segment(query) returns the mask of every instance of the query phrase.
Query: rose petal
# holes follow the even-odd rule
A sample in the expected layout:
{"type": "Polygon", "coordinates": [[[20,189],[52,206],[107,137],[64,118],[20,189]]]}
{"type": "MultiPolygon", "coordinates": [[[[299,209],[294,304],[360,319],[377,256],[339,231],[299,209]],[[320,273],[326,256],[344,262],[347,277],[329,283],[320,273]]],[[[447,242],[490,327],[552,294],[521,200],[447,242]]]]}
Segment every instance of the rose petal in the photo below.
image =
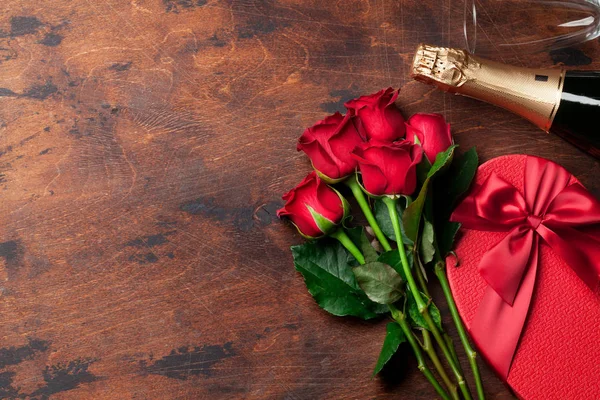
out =
{"type": "Polygon", "coordinates": [[[328,232],[323,232],[316,223],[310,209],[337,224],[341,223],[344,213],[342,201],[337,192],[323,182],[313,170],[298,186],[297,186],[284,195],[287,200],[283,208],[277,211],[277,216],[289,218],[302,234],[311,237],[319,237],[328,232]]]}
{"type": "Polygon", "coordinates": [[[420,133],[418,135],[422,147],[429,161],[433,163],[438,153],[442,152],[449,148],[452,144],[452,137],[450,131],[450,126],[446,122],[443,116],[439,114],[429,114],[419,113],[412,116],[407,123],[407,139],[409,136],[408,130],[411,134],[420,133]]]}
{"type": "Polygon", "coordinates": [[[362,177],[362,182],[364,187],[367,192],[373,195],[378,196],[382,195],[387,194],[388,181],[379,166],[368,164],[360,164],[360,168],[362,177]]]}
{"type": "Polygon", "coordinates": [[[355,169],[356,165],[355,161],[349,156],[350,151],[359,143],[363,141],[352,120],[350,119],[354,118],[352,112],[344,117],[339,113],[335,113],[307,129],[300,138],[297,146],[298,150],[302,150],[309,156],[315,169],[324,175],[332,179],[340,179],[345,177],[352,173],[355,169]]]}
{"type": "Polygon", "coordinates": [[[364,188],[371,194],[380,195],[386,194],[391,195],[412,194],[416,187],[416,165],[421,161],[422,151],[419,147],[405,140],[398,142],[389,143],[377,140],[373,140],[356,148],[353,152],[353,156],[358,162],[362,175],[364,188]]]}
{"type": "Polygon", "coordinates": [[[342,201],[339,196],[335,191],[322,181],[320,181],[317,187],[316,196],[317,194],[317,204],[314,208],[317,212],[333,222],[340,222],[344,214],[342,201]]]}
{"type": "Polygon", "coordinates": [[[356,99],[351,100],[345,103],[348,110],[356,114],[361,121],[361,126],[369,139],[375,139],[389,141],[395,140],[404,136],[404,118],[395,103],[399,92],[389,88],[367,96],[362,96],[356,99]]]}

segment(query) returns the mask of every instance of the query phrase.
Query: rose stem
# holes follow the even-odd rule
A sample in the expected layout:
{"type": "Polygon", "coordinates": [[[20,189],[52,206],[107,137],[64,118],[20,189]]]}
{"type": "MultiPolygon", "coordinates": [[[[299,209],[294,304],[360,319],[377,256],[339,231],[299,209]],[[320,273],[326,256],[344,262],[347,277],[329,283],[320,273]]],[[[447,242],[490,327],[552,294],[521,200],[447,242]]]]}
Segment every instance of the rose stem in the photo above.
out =
{"type": "Polygon", "coordinates": [[[399,324],[405,335],[414,353],[417,360],[419,369],[435,389],[438,394],[445,400],[451,400],[451,398],[434,376],[424,361],[423,358],[420,347],[403,313],[390,303],[389,308],[395,321],[399,324]]]}
{"type": "Polygon", "coordinates": [[[462,374],[464,374],[462,367],[460,364],[456,350],[454,346],[454,344],[453,340],[446,332],[442,332],[443,334],[444,339],[449,348],[454,361],[457,365],[458,366],[461,373],[462,374]]]}
{"type": "Polygon", "coordinates": [[[423,340],[422,348],[429,357],[434,365],[436,370],[442,379],[444,383],[450,392],[452,399],[457,400],[459,399],[456,386],[451,380],[447,374],[432,344],[430,333],[426,330],[422,330],[423,340]]]}
{"type": "MultiPolygon", "coordinates": [[[[422,346],[424,350],[428,355],[432,361],[437,371],[447,388],[448,388],[453,399],[458,399],[457,389],[455,384],[450,379],[441,363],[433,346],[432,345],[430,332],[425,329],[422,330],[423,342],[422,346]]],[[[414,269],[422,291],[431,299],[431,295],[426,285],[424,277],[419,265],[414,269]]],[[[419,263],[418,256],[415,254],[414,260],[419,263]]],[[[450,347],[454,356],[456,356],[453,347],[450,347]]],[[[444,336],[448,336],[445,332],[444,336]]]]}
{"type": "Polygon", "coordinates": [[[373,230],[376,237],[385,251],[390,251],[392,248],[386,237],[381,230],[373,214],[365,195],[358,182],[356,174],[354,174],[349,178],[344,181],[344,182],[351,190],[369,224],[373,230]]]}
{"type": "MultiPolygon", "coordinates": [[[[422,291],[430,298],[432,298],[427,288],[425,280],[423,274],[424,269],[421,263],[418,253],[418,249],[413,249],[414,253],[414,259],[416,264],[418,264],[416,268],[414,269],[422,291]]],[[[458,367],[460,372],[464,375],[462,367],[460,364],[452,338],[444,331],[442,331],[443,336],[446,343],[451,353],[453,359],[455,363],[458,367]]],[[[436,258],[438,254],[436,251],[436,258]]]]}
{"type": "Polygon", "coordinates": [[[471,400],[472,398],[464,378],[457,363],[455,361],[451,353],[438,328],[435,324],[429,312],[428,305],[424,302],[415,280],[408,262],[402,239],[402,234],[400,227],[399,219],[396,207],[397,199],[393,199],[389,197],[383,197],[384,202],[388,208],[391,220],[397,240],[400,258],[410,291],[414,297],[417,306],[436,342],[441,349],[451,368],[456,378],[463,397],[467,400],[471,400]]]}
{"type": "MultiPolygon", "coordinates": [[[[398,318],[394,317],[402,328],[414,352],[419,364],[419,368],[434,387],[440,396],[441,396],[446,400],[451,400],[447,393],[441,386],[424,362],[417,342],[412,333],[411,329],[408,325],[403,314],[392,305],[389,305],[393,317],[395,311],[401,315],[400,321],[398,318]]],[[[360,251],[356,246],[349,238],[342,228],[328,234],[339,241],[357,260],[361,265],[365,263],[364,257],[360,251]]],[[[436,366],[436,368],[441,368],[441,364],[429,341],[429,345],[427,349],[425,349],[436,366]],[[437,363],[433,358],[437,359],[437,363]]],[[[445,379],[441,372],[442,379],[445,379]]],[[[456,397],[453,395],[452,400],[456,397]]],[[[454,393],[456,390],[454,387],[454,393]]]]}
{"type": "Polygon", "coordinates": [[[479,400],[484,400],[485,397],[481,378],[476,359],[477,358],[477,354],[471,346],[463,323],[458,313],[455,301],[452,296],[446,272],[446,265],[444,261],[440,260],[435,264],[435,273],[439,280],[447,302],[461,341],[466,353],[474,376],[479,400]]]}
{"type": "Polygon", "coordinates": [[[356,259],[361,265],[365,263],[364,257],[360,251],[347,235],[343,229],[344,228],[340,228],[328,235],[338,240],[356,259]]]}
{"type": "MultiPolygon", "coordinates": [[[[458,358],[452,339],[446,332],[442,332],[444,338],[447,344],[452,355],[454,361],[460,369],[461,374],[463,373],[462,368],[459,362],[458,358]]],[[[422,292],[426,294],[430,298],[432,298],[427,287],[420,265],[417,265],[414,269],[422,292]]],[[[415,262],[420,262],[417,253],[414,257],[415,262]]],[[[427,330],[423,333],[428,332],[427,330]]]]}
{"type": "Polygon", "coordinates": [[[431,296],[427,287],[427,283],[424,277],[422,269],[421,263],[418,256],[418,250],[414,248],[414,254],[415,252],[413,259],[415,264],[415,268],[414,268],[421,291],[426,294],[430,299],[432,297],[431,296]]]}

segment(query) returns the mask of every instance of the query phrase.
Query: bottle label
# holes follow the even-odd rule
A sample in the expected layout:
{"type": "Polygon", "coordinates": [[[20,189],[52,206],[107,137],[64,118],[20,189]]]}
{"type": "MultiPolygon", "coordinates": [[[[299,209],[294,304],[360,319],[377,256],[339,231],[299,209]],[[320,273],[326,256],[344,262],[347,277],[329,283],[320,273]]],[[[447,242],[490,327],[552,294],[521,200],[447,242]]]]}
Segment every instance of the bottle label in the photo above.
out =
{"type": "Polygon", "coordinates": [[[549,69],[543,70],[515,67],[476,57],[463,50],[421,44],[418,49],[413,62],[412,75],[415,79],[429,84],[433,84],[446,91],[479,99],[504,108],[523,116],[547,132],[550,128],[560,103],[565,74],[564,69],[549,69]]]}

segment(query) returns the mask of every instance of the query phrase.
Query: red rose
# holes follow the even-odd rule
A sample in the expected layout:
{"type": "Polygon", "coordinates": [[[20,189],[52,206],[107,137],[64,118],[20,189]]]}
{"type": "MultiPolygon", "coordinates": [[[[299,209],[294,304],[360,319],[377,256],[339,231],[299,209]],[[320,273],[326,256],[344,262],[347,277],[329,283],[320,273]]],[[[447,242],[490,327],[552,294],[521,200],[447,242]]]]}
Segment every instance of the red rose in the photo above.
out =
{"type": "Polygon", "coordinates": [[[343,179],[354,172],[356,167],[356,162],[350,155],[351,151],[358,145],[364,141],[352,121],[353,117],[350,112],[344,117],[338,111],[336,113],[318,122],[312,127],[307,129],[299,139],[297,149],[305,152],[311,160],[313,166],[322,177],[327,181],[331,183],[335,181],[343,179]]]}
{"type": "Polygon", "coordinates": [[[278,217],[288,217],[297,228],[302,235],[308,238],[316,238],[332,232],[343,220],[349,207],[345,199],[335,190],[329,186],[319,178],[317,174],[313,171],[297,186],[281,197],[286,201],[284,207],[277,211],[278,217]]]}
{"type": "Polygon", "coordinates": [[[364,132],[368,139],[373,139],[390,142],[403,137],[405,133],[405,121],[399,109],[395,104],[399,91],[394,91],[391,87],[374,94],[357,98],[349,101],[344,104],[348,110],[357,115],[360,121],[359,129],[364,132]]]}
{"type": "Polygon", "coordinates": [[[435,160],[437,154],[446,150],[451,146],[453,141],[450,130],[450,125],[445,120],[443,116],[439,114],[427,114],[419,113],[412,116],[408,121],[406,125],[406,140],[417,143],[416,138],[423,149],[426,156],[432,164],[435,160]]]}
{"type": "Polygon", "coordinates": [[[390,143],[375,140],[357,147],[352,153],[358,163],[362,176],[363,185],[367,192],[375,196],[388,195],[409,195],[414,192],[417,184],[416,173],[416,167],[422,159],[422,149],[417,145],[405,140],[390,143]]]}

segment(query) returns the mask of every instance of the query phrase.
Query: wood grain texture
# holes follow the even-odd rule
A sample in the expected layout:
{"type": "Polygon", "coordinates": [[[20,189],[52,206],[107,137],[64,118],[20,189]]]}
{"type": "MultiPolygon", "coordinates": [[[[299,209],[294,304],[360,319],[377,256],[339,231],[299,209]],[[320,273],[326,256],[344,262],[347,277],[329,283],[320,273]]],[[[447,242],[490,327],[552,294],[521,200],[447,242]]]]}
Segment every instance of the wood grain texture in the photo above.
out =
{"type": "MultiPolygon", "coordinates": [[[[3,0],[0,13],[0,398],[73,399],[430,399],[436,397],[405,349],[379,379],[369,376],[385,334],[385,321],[367,322],[331,317],[317,307],[293,268],[289,246],[302,241],[294,231],[274,217],[282,194],[299,181],[310,169],[308,160],[295,150],[295,141],[306,126],[343,107],[344,100],[388,86],[403,87],[399,102],[407,116],[418,111],[443,113],[450,121],[457,142],[465,149],[476,145],[483,161],[508,153],[530,153],[560,162],[595,194],[600,195],[600,164],[556,137],[545,134],[519,118],[494,107],[438,92],[406,76],[413,52],[420,41],[460,46],[460,35],[445,11],[454,10],[458,2],[449,0],[351,0],[344,2],[309,0],[3,0]]],[[[586,64],[581,68],[600,69],[596,42],[574,49],[513,61],[522,65],[586,64]]],[[[490,399],[512,399],[510,391],[484,366],[485,386],[490,399]]]]}

